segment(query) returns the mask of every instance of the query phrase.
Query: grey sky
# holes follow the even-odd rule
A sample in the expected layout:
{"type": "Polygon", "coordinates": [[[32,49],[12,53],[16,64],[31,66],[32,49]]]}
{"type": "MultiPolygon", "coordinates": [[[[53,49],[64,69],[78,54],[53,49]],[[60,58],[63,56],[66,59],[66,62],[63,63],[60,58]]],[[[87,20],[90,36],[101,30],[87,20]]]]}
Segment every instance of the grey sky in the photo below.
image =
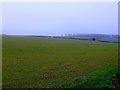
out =
{"type": "Polygon", "coordinates": [[[68,3],[4,3],[2,7],[2,12],[3,18],[2,16],[3,22],[2,20],[3,28],[3,33],[6,34],[10,34],[14,35],[16,34],[18,35],[23,34],[48,35],[58,35],[72,33],[81,33],[79,34],[86,33],[108,34],[117,34],[118,32],[118,8],[117,3],[106,3],[108,2],[98,3],[93,2],[85,3],[70,3],[66,2],[68,3]]]}
{"type": "Polygon", "coordinates": [[[0,3],[0,35],[2,32],[2,5],[0,3]]]}

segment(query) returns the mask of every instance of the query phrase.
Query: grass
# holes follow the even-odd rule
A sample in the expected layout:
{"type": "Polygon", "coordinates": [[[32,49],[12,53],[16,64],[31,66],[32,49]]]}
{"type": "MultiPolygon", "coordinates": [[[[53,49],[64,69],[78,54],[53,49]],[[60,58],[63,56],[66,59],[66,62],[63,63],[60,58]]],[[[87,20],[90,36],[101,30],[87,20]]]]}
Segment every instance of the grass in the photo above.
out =
{"type": "Polygon", "coordinates": [[[92,41],[73,40],[67,39],[46,38],[34,37],[13,36],[3,36],[3,40],[2,45],[3,43],[2,58],[2,66],[3,70],[2,75],[2,84],[3,88],[55,88],[63,88],[74,87],[78,88],[83,87],[91,87],[89,86],[95,87],[111,87],[110,85],[111,79],[109,79],[109,83],[105,82],[107,80],[103,80],[104,77],[109,74],[112,75],[117,71],[118,51],[118,45],[114,43],[103,43],[92,41]],[[101,85],[102,86],[95,84],[97,85],[93,84],[98,82],[93,82],[92,86],[90,81],[94,81],[96,80],[100,81],[102,79],[103,81],[101,85]],[[82,78],[87,78],[87,80],[82,78]]]}
{"type": "Polygon", "coordinates": [[[0,36],[0,90],[2,87],[2,36],[0,36]]]}
{"type": "Polygon", "coordinates": [[[117,72],[117,67],[114,66],[116,65],[108,65],[108,66],[97,70],[88,74],[81,77],[75,80],[83,81],[81,82],[80,83],[73,86],[73,87],[78,88],[113,88],[112,81],[114,78],[113,78],[116,74],[118,71],[117,72]]]}

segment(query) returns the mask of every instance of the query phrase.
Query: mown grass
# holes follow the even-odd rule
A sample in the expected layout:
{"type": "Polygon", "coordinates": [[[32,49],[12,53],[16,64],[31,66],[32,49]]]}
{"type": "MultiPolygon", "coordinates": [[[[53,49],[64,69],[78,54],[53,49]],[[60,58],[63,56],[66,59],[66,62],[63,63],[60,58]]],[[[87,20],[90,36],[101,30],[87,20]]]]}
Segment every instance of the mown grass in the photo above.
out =
{"type": "Polygon", "coordinates": [[[11,36],[3,36],[3,40],[2,45],[3,43],[2,58],[2,66],[3,70],[2,75],[2,84],[3,88],[55,88],[59,88],[78,87],[107,87],[111,87],[110,84],[110,78],[109,80],[109,84],[106,83],[104,79],[101,86],[96,84],[96,86],[95,85],[94,83],[100,83],[99,81],[106,75],[110,74],[111,75],[115,74],[116,70],[117,70],[118,52],[118,45],[113,43],[102,43],[91,41],[72,40],[66,39],[46,38],[35,37],[11,36]],[[96,80],[99,82],[92,82],[96,80]],[[84,77],[86,79],[84,79],[80,77],[84,77]]]}

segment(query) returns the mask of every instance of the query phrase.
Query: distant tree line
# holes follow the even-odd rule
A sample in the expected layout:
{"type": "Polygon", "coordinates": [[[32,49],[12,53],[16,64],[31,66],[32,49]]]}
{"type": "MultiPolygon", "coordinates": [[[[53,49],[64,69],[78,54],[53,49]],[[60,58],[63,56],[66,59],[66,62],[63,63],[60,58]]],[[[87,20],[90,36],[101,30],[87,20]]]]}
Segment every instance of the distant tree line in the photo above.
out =
{"type": "Polygon", "coordinates": [[[65,34],[60,36],[63,38],[75,39],[79,40],[77,39],[84,40],[90,40],[94,41],[107,42],[120,42],[119,38],[120,40],[120,35],[104,34],[65,34]]]}

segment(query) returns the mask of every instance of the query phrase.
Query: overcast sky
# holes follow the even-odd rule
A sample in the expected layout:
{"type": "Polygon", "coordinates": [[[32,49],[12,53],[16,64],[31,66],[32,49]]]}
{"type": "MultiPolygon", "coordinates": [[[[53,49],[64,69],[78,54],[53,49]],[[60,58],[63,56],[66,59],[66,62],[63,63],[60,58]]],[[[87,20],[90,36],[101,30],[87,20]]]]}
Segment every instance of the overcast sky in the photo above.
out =
{"type": "Polygon", "coordinates": [[[117,3],[104,2],[102,3],[98,2],[80,3],[72,3],[66,2],[68,3],[63,2],[65,3],[4,3],[2,6],[2,31],[3,34],[20,35],[27,35],[31,34],[36,35],[57,35],[73,33],[88,34],[117,34],[118,32],[118,7],[117,3]]]}

